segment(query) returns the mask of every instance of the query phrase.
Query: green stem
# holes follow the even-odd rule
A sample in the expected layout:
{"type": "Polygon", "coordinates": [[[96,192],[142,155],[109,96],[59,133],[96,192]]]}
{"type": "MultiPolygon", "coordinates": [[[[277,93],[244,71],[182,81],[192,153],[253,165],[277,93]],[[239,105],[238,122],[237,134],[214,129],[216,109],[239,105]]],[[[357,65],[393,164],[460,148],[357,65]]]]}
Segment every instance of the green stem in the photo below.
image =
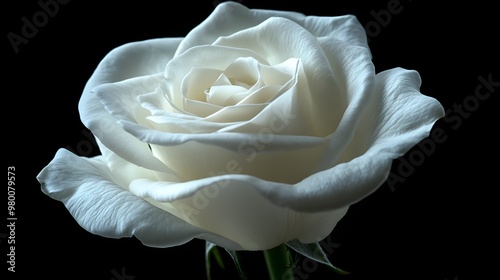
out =
{"type": "Polygon", "coordinates": [[[293,264],[290,252],[284,243],[280,245],[271,249],[263,251],[264,256],[269,275],[271,280],[275,280],[290,279],[289,277],[293,275],[293,264]],[[286,277],[283,276],[286,275],[286,277]]]}

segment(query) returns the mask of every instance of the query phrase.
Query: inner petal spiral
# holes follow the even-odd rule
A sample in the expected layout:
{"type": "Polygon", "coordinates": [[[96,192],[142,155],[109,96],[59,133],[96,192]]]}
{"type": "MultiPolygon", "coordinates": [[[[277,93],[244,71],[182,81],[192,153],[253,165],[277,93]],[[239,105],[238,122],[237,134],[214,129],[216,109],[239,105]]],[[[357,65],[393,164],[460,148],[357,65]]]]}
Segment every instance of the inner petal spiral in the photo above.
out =
{"type": "Polygon", "coordinates": [[[214,113],[225,107],[247,104],[264,104],[268,102],[279,94],[279,89],[294,77],[289,71],[282,69],[284,65],[280,65],[272,66],[261,63],[256,59],[252,57],[238,57],[223,70],[212,69],[208,68],[192,68],[183,79],[181,87],[182,94],[184,101],[184,109],[189,112],[199,116],[200,111],[206,112],[202,116],[207,116],[212,113],[214,113]],[[191,109],[197,108],[196,112],[191,112],[191,109]]]}

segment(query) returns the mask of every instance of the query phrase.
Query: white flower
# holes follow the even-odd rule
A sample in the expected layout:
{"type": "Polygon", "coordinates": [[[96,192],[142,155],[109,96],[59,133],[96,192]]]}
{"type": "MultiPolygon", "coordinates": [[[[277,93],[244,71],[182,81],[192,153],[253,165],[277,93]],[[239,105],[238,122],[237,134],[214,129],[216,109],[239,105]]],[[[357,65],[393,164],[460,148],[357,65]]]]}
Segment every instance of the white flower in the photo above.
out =
{"type": "Polygon", "coordinates": [[[398,68],[376,73],[363,28],[354,16],[321,17],[274,10],[250,10],[238,3],[226,2],[219,5],[211,15],[184,38],[163,38],[130,43],[112,50],[100,63],[85,87],[79,106],[82,121],[96,137],[102,155],[92,158],[79,157],[62,148],[38,176],[43,191],[52,198],[62,201],[79,224],[91,233],[116,238],[134,235],[146,245],[157,247],[177,246],[196,238],[204,239],[231,250],[265,250],[294,239],[304,243],[317,242],[328,235],[350,206],[372,193],[387,179],[392,162],[428,135],[435,121],[445,114],[439,102],[419,92],[420,78],[417,72],[398,68]]]}

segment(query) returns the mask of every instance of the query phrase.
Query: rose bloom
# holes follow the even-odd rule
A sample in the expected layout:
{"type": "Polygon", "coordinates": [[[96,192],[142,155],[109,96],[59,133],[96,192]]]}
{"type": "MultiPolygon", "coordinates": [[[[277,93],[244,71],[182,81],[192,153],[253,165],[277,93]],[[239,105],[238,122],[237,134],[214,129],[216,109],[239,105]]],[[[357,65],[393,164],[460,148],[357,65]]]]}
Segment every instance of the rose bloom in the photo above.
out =
{"type": "Polygon", "coordinates": [[[63,203],[78,223],[89,232],[109,238],[136,237],[146,246],[167,247],[181,245],[195,238],[206,240],[230,250],[266,250],[295,239],[303,243],[317,242],[329,235],[351,205],[371,194],[387,179],[393,160],[401,156],[428,135],[434,123],[445,114],[438,101],[419,92],[421,81],[417,71],[396,68],[376,73],[363,27],[353,15],[329,17],[312,16],[286,11],[251,9],[234,2],[224,2],[216,7],[212,14],[183,38],[161,38],[129,43],[118,47],[104,57],[86,84],[79,105],[81,120],[96,138],[101,154],[91,158],[77,156],[62,148],[37,177],[45,194],[63,203]]]}

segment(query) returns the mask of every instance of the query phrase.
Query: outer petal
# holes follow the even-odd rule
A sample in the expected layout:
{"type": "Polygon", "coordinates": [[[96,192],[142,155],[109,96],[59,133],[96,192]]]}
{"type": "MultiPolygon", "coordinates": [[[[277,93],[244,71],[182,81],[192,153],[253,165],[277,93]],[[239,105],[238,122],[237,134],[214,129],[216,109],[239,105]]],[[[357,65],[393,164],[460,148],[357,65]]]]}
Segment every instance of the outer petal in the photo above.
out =
{"type": "Polygon", "coordinates": [[[181,245],[195,238],[201,238],[234,249],[242,249],[239,245],[229,240],[191,225],[171,214],[154,206],[114,183],[112,178],[117,174],[113,175],[102,160],[101,156],[90,159],[79,157],[61,148],[51,163],[43,169],[37,177],[42,186],[42,190],[52,198],[63,202],[77,222],[89,232],[106,237],[113,238],[130,237],[134,235],[146,245],[154,247],[167,247],[181,245]]]}
{"type": "Polygon", "coordinates": [[[373,192],[387,179],[393,160],[403,155],[415,145],[429,135],[431,128],[438,119],[444,116],[444,110],[438,101],[419,92],[421,80],[417,72],[396,68],[377,74],[376,79],[376,86],[369,106],[362,111],[358,127],[349,145],[345,150],[344,156],[338,159],[339,164],[334,167],[312,175],[296,185],[291,191],[268,193],[272,200],[279,205],[290,207],[297,210],[308,211],[318,211],[340,207],[357,202],[373,192]]]}
{"type": "MultiPolygon", "coordinates": [[[[142,107],[138,101],[138,97],[145,94],[155,92],[162,78],[162,73],[149,76],[141,76],[114,83],[108,83],[97,86],[92,91],[94,95],[94,98],[98,98],[108,113],[116,118],[116,121],[121,120],[136,121],[143,125],[148,125],[144,119],[151,115],[149,111],[142,107]]],[[[120,142],[119,138],[112,142],[120,142]]]]}
{"type": "Polygon", "coordinates": [[[250,9],[238,3],[229,1],[218,4],[215,9],[202,23],[191,30],[179,46],[176,53],[176,56],[195,46],[206,45],[210,45],[219,37],[226,36],[257,25],[271,17],[277,16],[292,19],[299,21],[304,18],[304,14],[293,12],[254,9],[250,9]]]}
{"type": "Polygon", "coordinates": [[[367,41],[366,34],[362,25],[357,21],[356,17],[349,15],[334,17],[328,17],[306,16],[301,13],[287,11],[256,9],[250,9],[236,2],[225,2],[218,5],[209,17],[189,33],[178,48],[176,55],[181,53],[193,46],[211,44],[219,37],[226,36],[245,29],[255,26],[272,17],[280,17],[289,19],[299,24],[307,29],[316,37],[329,37],[333,39],[345,41],[355,45],[367,46],[367,41]]]}
{"type": "Polygon", "coordinates": [[[241,245],[246,250],[265,250],[297,238],[304,243],[313,243],[325,238],[347,211],[347,207],[334,210],[312,213],[302,213],[288,208],[275,205],[263,194],[264,189],[256,190],[256,186],[267,189],[289,187],[285,184],[272,183],[246,175],[228,175],[197,180],[188,183],[168,184],[164,182],[153,182],[146,180],[138,180],[131,183],[131,191],[144,198],[151,198],[150,202],[160,208],[164,208],[192,224],[218,234],[234,241],[241,245]],[[192,195],[185,197],[180,197],[188,192],[192,195]],[[171,209],[172,204],[177,210],[171,209]]]}
{"type": "Polygon", "coordinates": [[[371,110],[372,103],[372,99],[377,97],[373,92],[376,84],[375,73],[375,68],[370,58],[371,56],[369,49],[353,45],[349,45],[340,41],[332,41],[326,38],[319,41],[332,67],[335,78],[340,86],[340,90],[346,97],[349,104],[343,113],[342,119],[339,122],[335,130],[328,138],[328,147],[323,157],[317,165],[316,170],[319,171],[331,168],[341,161],[348,161],[361,154],[354,154],[346,149],[352,141],[355,141],[354,137],[356,132],[359,128],[364,110],[371,110]]]}
{"type": "Polygon", "coordinates": [[[302,25],[315,36],[321,39],[340,41],[352,45],[368,48],[367,36],[364,28],[354,15],[345,15],[341,16],[328,17],[324,16],[307,16],[305,17],[302,25]]]}
{"type": "Polygon", "coordinates": [[[126,44],[113,50],[100,62],[95,71],[85,86],[79,105],[80,116],[82,121],[92,132],[96,137],[100,139],[104,146],[111,147],[117,153],[125,159],[147,168],[162,171],[165,167],[163,163],[151,155],[148,146],[126,132],[116,123],[116,119],[109,114],[96,96],[92,89],[101,84],[116,82],[135,77],[150,75],[163,71],[166,64],[172,57],[177,47],[181,40],[180,38],[168,38],[166,39],[156,39],[126,44]],[[116,141],[117,138],[122,141],[116,141]]]}

